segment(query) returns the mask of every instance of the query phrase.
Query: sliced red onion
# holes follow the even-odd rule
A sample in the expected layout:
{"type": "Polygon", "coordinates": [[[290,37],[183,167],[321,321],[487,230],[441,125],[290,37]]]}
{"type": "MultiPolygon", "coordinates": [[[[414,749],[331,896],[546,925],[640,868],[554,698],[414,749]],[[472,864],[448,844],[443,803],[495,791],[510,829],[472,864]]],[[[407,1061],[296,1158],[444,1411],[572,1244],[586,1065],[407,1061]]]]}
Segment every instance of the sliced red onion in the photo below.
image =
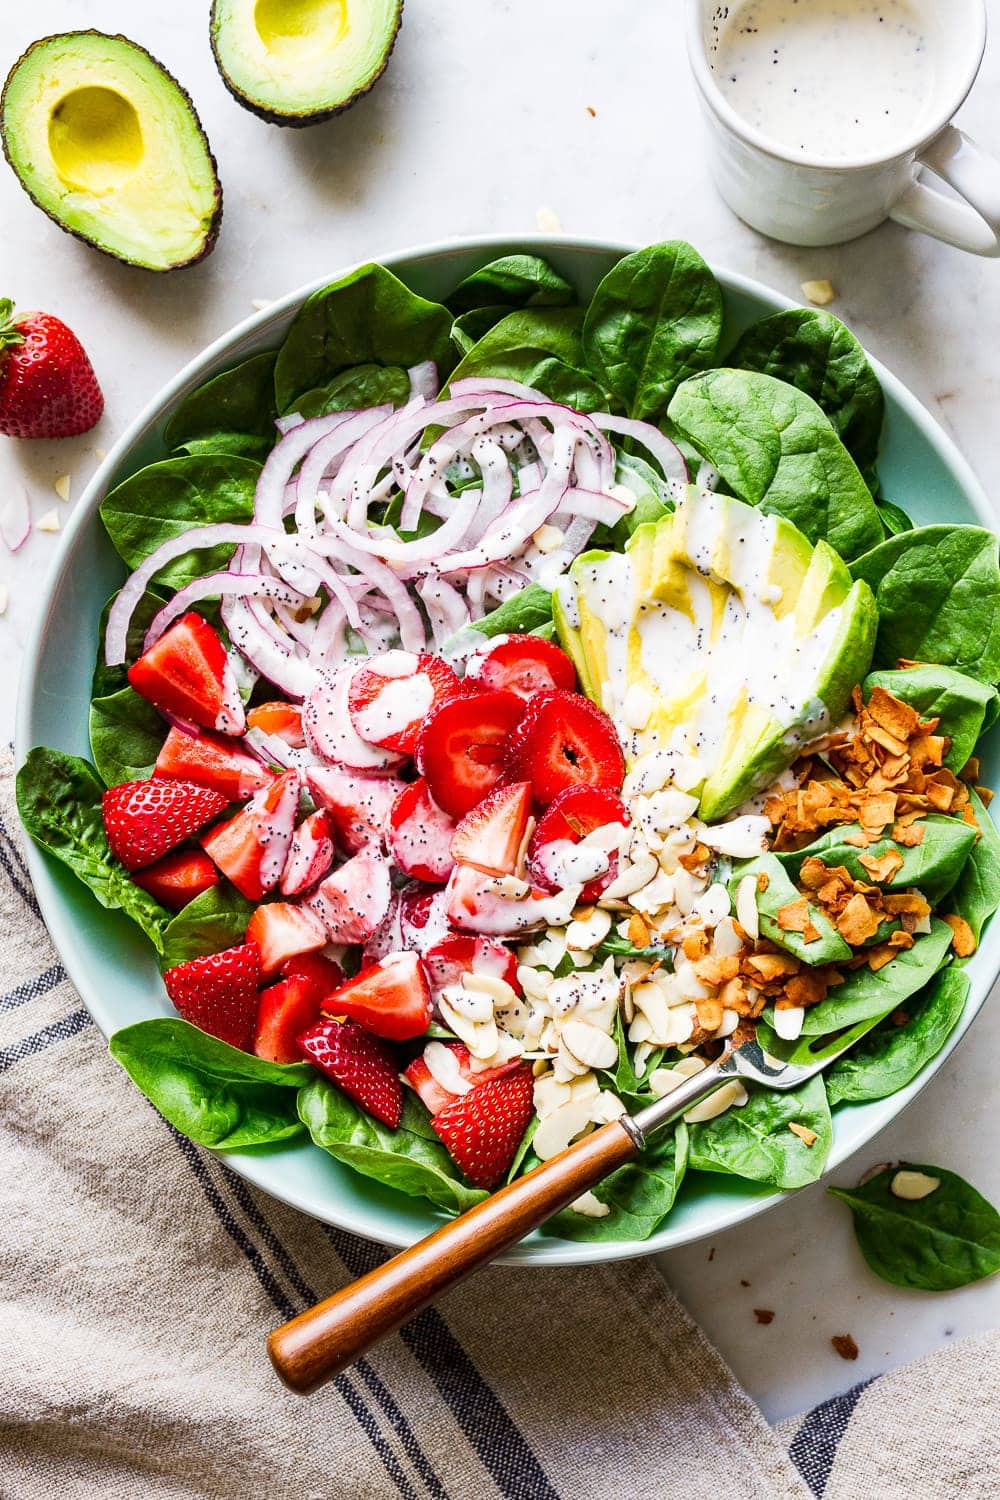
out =
{"type": "Polygon", "coordinates": [[[435,648],[440,648],[441,644],[470,622],[470,611],[467,603],[452,584],[439,577],[429,577],[416,584],[416,590],[425,607],[431,627],[435,648]]]}
{"type": "Polygon", "coordinates": [[[150,624],[144,637],[143,650],[149,649],[173,621],[202,599],[235,596],[243,598],[267,597],[288,604],[301,604],[305,597],[280,579],[259,575],[220,573],[197,578],[181,588],[156,614],[150,624]]]}
{"type": "Polygon", "coordinates": [[[268,734],[252,726],[245,732],[244,741],[247,748],[266,765],[276,765],[284,769],[295,769],[303,771],[316,764],[316,756],[305,747],[292,747],[278,735],[268,734]]]}
{"type": "Polygon", "coordinates": [[[362,411],[339,413],[343,420],[322,436],[305,457],[295,483],[295,522],[297,530],[304,534],[315,530],[316,494],[334,460],[346,454],[365,433],[382,422],[394,409],[388,404],[362,411]]]}
{"type": "Polygon", "coordinates": [[[282,435],[286,434],[293,428],[302,424],[305,419],[300,414],[296,412],[279,417],[275,419],[275,426],[282,435]]]}
{"type": "Polygon", "coordinates": [[[429,360],[420,363],[408,369],[407,373],[410,381],[410,391],[411,397],[420,397],[432,402],[438,394],[439,386],[437,367],[434,361],[429,360]]]}
{"type": "Polygon", "coordinates": [[[288,431],[269,454],[257,483],[254,506],[254,520],[259,524],[280,527],[286,488],[297,466],[321,439],[341,425],[353,414],[349,412],[337,412],[326,416],[303,421],[288,431]]]}
{"type": "Polygon", "coordinates": [[[660,466],[665,478],[687,483],[689,478],[687,466],[680,449],[656,427],[643,421],[596,412],[591,419],[601,430],[632,438],[646,448],[660,466]]]}
{"type": "Polygon", "coordinates": [[[297,654],[270,614],[254,600],[227,595],[222,601],[221,614],[232,642],[262,676],[286,693],[290,698],[300,701],[306,697],[318,678],[318,671],[305,657],[297,654]]]}
{"type": "Polygon", "coordinates": [[[11,553],[16,553],[27,539],[31,531],[30,503],[27,491],[19,485],[14,485],[0,512],[0,536],[11,553]]]}

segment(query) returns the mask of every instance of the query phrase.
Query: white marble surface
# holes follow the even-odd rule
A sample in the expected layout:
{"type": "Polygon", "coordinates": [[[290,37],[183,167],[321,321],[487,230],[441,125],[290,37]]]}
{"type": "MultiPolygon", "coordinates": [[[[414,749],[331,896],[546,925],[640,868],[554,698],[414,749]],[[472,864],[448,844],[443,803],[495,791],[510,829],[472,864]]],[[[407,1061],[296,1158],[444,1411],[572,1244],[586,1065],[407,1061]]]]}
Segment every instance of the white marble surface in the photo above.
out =
{"type": "MultiPolygon", "coordinates": [[[[51,486],[70,472],[76,498],[104,448],[149,396],[204,344],[250,313],[252,299],[274,296],[357,258],[451,235],[534,230],[539,207],[554,209],[565,231],[646,242],[669,236],[687,236],[712,261],[755,276],[796,298],[803,278],[830,277],[838,291],[835,309],[916,393],[952,434],[988,488],[1000,488],[999,367],[1000,264],[981,261],[889,225],[853,244],[829,250],[796,250],[766,241],[733,219],[706,182],[700,128],[683,52],[680,0],[609,5],[602,0],[406,0],[406,17],[389,72],[376,91],[341,120],[303,132],[277,131],[241,110],[224,90],[210,59],[205,0],[138,6],[131,0],[90,0],[84,24],[77,0],[35,0],[31,6],[5,7],[0,24],[0,70],[37,36],[86,24],[132,35],[162,60],[192,92],[219,160],[227,201],[222,237],[214,256],[194,270],[159,278],[117,265],[58,232],[25,198],[0,164],[0,292],[62,315],[86,342],[105,388],[108,412],[93,434],[62,444],[0,444],[0,495],[12,484],[28,485],[36,519],[53,507],[66,514],[51,486]]],[[[714,1242],[664,1256],[664,1271],[771,1419],[787,1416],[865,1376],[1000,1321],[1000,1280],[949,1295],[922,1296],[891,1290],[868,1273],[855,1248],[846,1212],[818,1187],[714,1242]],[[848,1367],[832,1352],[830,1334],[852,1332],[862,1352],[848,1367]],[[770,1326],[756,1324],[753,1307],[775,1309],[770,1326]]],[[[1000,1056],[1000,1012],[987,1010],[955,1057],[902,1119],[837,1178],[848,1183],[872,1161],[900,1156],[948,1164],[1000,1202],[1000,1157],[994,1148],[994,1076],[1000,1056]]],[[[37,532],[16,559],[0,552],[0,582],[10,585],[10,607],[0,626],[0,734],[10,737],[19,652],[59,538],[37,532]]],[[[993,43],[979,84],[959,120],[985,144],[1000,150],[995,102],[1000,84],[1000,42],[993,43]]],[[[987,0],[999,22],[1000,0],[987,0]]]]}

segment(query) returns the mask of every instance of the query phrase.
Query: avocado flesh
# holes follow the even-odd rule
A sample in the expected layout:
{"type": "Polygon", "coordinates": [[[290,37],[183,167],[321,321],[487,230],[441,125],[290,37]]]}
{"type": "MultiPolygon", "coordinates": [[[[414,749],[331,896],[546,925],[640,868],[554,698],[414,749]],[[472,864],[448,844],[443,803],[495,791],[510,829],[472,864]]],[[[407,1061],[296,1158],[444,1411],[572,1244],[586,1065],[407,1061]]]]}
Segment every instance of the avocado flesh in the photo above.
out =
{"type": "Polygon", "coordinates": [[[403,0],[213,0],[210,28],[214,57],[226,87],[243,106],[271,123],[302,127],[326,119],[349,107],[375,84],[388,62],[401,21],[403,0]]]}
{"type": "Polygon", "coordinates": [[[126,38],[89,31],[52,36],[35,43],[12,68],[0,99],[0,127],[5,155],[28,194],[60,227],[122,261],[157,271],[193,264],[214,247],[222,212],[222,195],[211,150],[191,101],[176,80],[148,52],[126,38]]]}
{"type": "Polygon", "coordinates": [[[554,615],[562,644],[579,664],[583,689],[615,719],[629,761],[660,747],[694,758],[701,763],[700,812],[705,820],[721,819],[785,770],[804,744],[840,720],[870,663],[878,617],[869,587],[852,582],[846,566],[824,541],[813,546],[793,525],[728,497],[690,487],[674,514],[637,529],[623,553],[588,553],[576,559],[554,615]]]}

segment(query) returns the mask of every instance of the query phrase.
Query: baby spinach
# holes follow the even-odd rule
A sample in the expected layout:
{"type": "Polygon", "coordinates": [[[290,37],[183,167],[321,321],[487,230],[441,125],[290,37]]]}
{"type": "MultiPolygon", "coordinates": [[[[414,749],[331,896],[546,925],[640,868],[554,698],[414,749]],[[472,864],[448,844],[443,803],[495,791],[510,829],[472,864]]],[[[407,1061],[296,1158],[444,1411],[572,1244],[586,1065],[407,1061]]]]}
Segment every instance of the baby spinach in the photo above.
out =
{"type": "Polygon", "coordinates": [[[884,399],[880,383],[859,341],[840,320],[828,312],[815,309],[790,309],[768,316],[745,330],[725,362],[775,377],[808,394],[825,412],[871,488],[876,489],[875,464],[884,417],[884,399]]]}
{"type": "MultiPolygon", "coordinates": [[[[253,460],[231,454],[201,453],[190,456],[170,459],[145,467],[111,491],[100,504],[100,514],[114,547],[131,570],[163,543],[186,533],[194,527],[216,523],[246,523],[252,519],[254,492],[262,467],[253,460]]],[[[231,544],[188,552],[173,560],[156,575],[156,583],[176,590],[196,577],[225,569],[234,549],[231,544]]]]}
{"type": "Polygon", "coordinates": [[[647,1239],[662,1222],[673,1205],[687,1166],[689,1131],[682,1121],[659,1136],[633,1161],[617,1169],[593,1189],[595,1197],[610,1208],[610,1213],[600,1218],[580,1214],[567,1207],[542,1226],[542,1233],[577,1241],[597,1242],[647,1239]]]}
{"type": "Polygon", "coordinates": [[[452,381],[474,376],[488,376],[518,381],[541,390],[552,399],[586,412],[607,408],[607,394],[587,371],[581,341],[582,311],[576,307],[528,309],[507,314],[469,350],[452,373],[452,381]]]}
{"type": "Polygon", "coordinates": [[[89,737],[94,763],[103,781],[109,786],[131,780],[149,777],[166,735],[166,725],[156,709],[128,685],[117,692],[91,701],[89,718],[89,737]]]}
{"type": "MultiPolygon", "coordinates": [[[[105,661],[104,645],[108,615],[118,593],[106,602],[101,615],[98,634],[98,647],[90,690],[92,699],[110,696],[127,686],[127,665],[108,666],[105,661]]],[[[136,606],[129,625],[126,640],[126,662],[133,662],[142,652],[144,637],[152,619],[166,601],[151,590],[147,590],[136,606]]]]}
{"type": "Polygon", "coordinates": [[[641,1073],[637,1073],[626,1037],[621,1012],[616,1015],[613,1035],[618,1051],[618,1057],[614,1068],[602,1070],[602,1086],[614,1093],[631,1111],[653,1102],[654,1097],[650,1091],[647,1080],[651,1072],[661,1064],[665,1049],[659,1048],[649,1056],[641,1073]]]}
{"type": "MultiPolygon", "coordinates": [[[[900,951],[889,963],[874,972],[866,965],[846,973],[844,983],[830,990],[827,998],[806,1010],[802,1030],[802,1036],[823,1036],[863,1021],[886,1016],[899,1007],[928,982],[947,958],[951,941],[951,929],[942,920],[931,918],[931,932],[917,937],[912,948],[900,951]]],[[[770,1007],[767,1020],[772,1021],[770,1007]]]]}
{"type": "Polygon", "coordinates": [[[342,371],[324,384],[301,395],[296,402],[296,411],[305,418],[321,416],[337,411],[366,408],[387,404],[399,407],[406,403],[410,396],[411,385],[407,370],[397,366],[384,366],[368,363],[342,371]]]}
{"type": "Polygon", "coordinates": [[[472,1188],[461,1179],[449,1153],[430,1127],[427,1111],[411,1092],[406,1091],[401,1122],[395,1131],[368,1115],[324,1078],[316,1077],[302,1088],[298,1096],[298,1113],[315,1143],[337,1159],[357,1171],[403,1193],[426,1199],[444,1213],[459,1213],[488,1196],[483,1190],[472,1188]]]}
{"type": "Polygon", "coordinates": [[[104,908],[122,910],[141,927],[159,952],[163,950],[164,932],[171,919],[170,913],[136,884],[111,853],[105,833],[100,800],[105,788],[93,767],[84,759],[53,749],[38,746],[29,752],[16,780],[18,812],[27,831],[37,844],[63,863],[85,884],[104,908]]]}
{"type": "Polygon", "coordinates": [[[527,633],[552,622],[551,593],[540,585],[532,583],[514,594],[474,624],[473,630],[489,638],[506,633],[527,633]]]}
{"type": "Polygon", "coordinates": [[[621,259],[600,282],[589,305],[583,328],[583,343],[588,367],[631,416],[656,422],[663,417],[673,393],[684,379],[715,364],[722,332],[723,306],[721,290],[710,269],[692,246],[682,241],[670,241],[642,249],[621,259]]]}
{"type": "Polygon", "coordinates": [[[886,536],[891,537],[914,529],[912,520],[902,508],[881,496],[877,496],[877,504],[878,514],[883,526],[886,536]]]}
{"type": "Polygon", "coordinates": [[[510,307],[497,305],[477,308],[458,316],[452,325],[451,336],[460,354],[464,356],[499,322],[510,313],[510,307]]]}
{"type": "Polygon", "coordinates": [[[296,1110],[296,1091],[315,1074],[310,1064],[276,1064],[240,1050],[178,1018],[158,1018],[143,1021],[116,1032],[109,1040],[109,1050],[138,1087],[171,1125],[197,1144],[219,1150],[233,1150],[284,1141],[302,1133],[303,1127],[296,1110]]]}
{"type": "Polygon", "coordinates": [[[802,933],[782,928],[777,919],[780,910],[801,900],[802,896],[777,857],[772,854],[765,854],[753,860],[740,862],[735,866],[729,882],[730,895],[735,900],[737,888],[746,876],[767,875],[767,887],[763,892],[758,888],[756,898],[761,934],[772,942],[809,964],[815,965],[846,961],[852,953],[849,946],[823,912],[812,904],[808,903],[808,917],[820,936],[807,943],[802,933]]]}
{"type": "Polygon", "coordinates": [[[893,1285],[933,1291],[951,1290],[975,1282],[1000,1270],[1000,1213],[960,1176],[937,1166],[902,1164],[887,1167],[854,1189],[832,1187],[827,1190],[851,1208],[858,1245],[872,1272],[893,1285]],[[899,1169],[919,1172],[939,1180],[939,1186],[920,1200],[897,1198],[890,1186],[899,1169]]]}
{"type": "Polygon", "coordinates": [[[844,866],[856,880],[880,885],[891,890],[917,888],[934,907],[956,883],[976,841],[975,830],[959,818],[932,814],[918,824],[922,832],[921,843],[911,847],[897,845],[891,838],[881,838],[864,848],[846,841],[845,837],[859,830],[859,824],[829,829],[806,848],[774,856],[796,881],[804,861],[814,856],[830,867],[844,866]],[[903,863],[887,882],[875,882],[861,859],[880,858],[890,850],[897,852],[903,863]]]}
{"type": "Polygon", "coordinates": [[[161,967],[165,970],[183,962],[225,950],[242,942],[254,906],[230,885],[220,884],[203,892],[169,920],[164,933],[161,961],[161,967]]]}
{"type": "Polygon", "coordinates": [[[945,765],[957,772],[965,765],[986,725],[987,715],[994,710],[999,698],[996,688],[952,667],[940,665],[921,665],[914,668],[872,671],[861,685],[866,702],[876,686],[911,705],[925,721],[937,717],[940,721],[937,732],[949,736],[952,742],[944,761],[945,765]]]}
{"type": "Polygon", "coordinates": [[[679,430],[718,471],[732,492],[744,501],[792,521],[812,542],[824,538],[848,561],[880,544],[884,533],[873,499],[860,471],[827,417],[810,395],[770,376],[750,371],[720,368],[692,377],[678,388],[667,413],[679,430]]]}
{"type": "Polygon", "coordinates": [[[975,844],[948,903],[958,914],[965,918],[978,942],[987,921],[1000,907],[1000,833],[990,813],[974,790],[970,789],[970,799],[980,830],[980,836],[975,844]]]}
{"type": "Polygon", "coordinates": [[[296,316],[279,351],[275,369],[275,392],[279,412],[293,412],[299,397],[322,386],[346,369],[372,364],[406,369],[429,359],[434,362],[442,382],[454,363],[454,350],[450,336],[452,317],[446,308],[417,295],[387,269],[368,263],[309,297],[296,316]]]}
{"type": "Polygon", "coordinates": [[[905,1020],[897,1021],[891,1015],[881,1022],[830,1068],[826,1075],[828,1096],[831,1104],[875,1100],[890,1096],[909,1084],[940,1051],[960,1019],[970,991],[969,979],[960,968],[950,967],[941,971],[906,1005],[905,1020]]]}
{"type": "Polygon", "coordinates": [[[228,453],[263,461],[279,436],[274,423],[278,415],[274,395],[275,350],[253,355],[234,368],[220,374],[187,395],[174,410],[164,430],[164,444],[171,453],[228,453]]]}
{"type": "Polygon", "coordinates": [[[731,1108],[713,1120],[689,1126],[689,1168],[735,1175],[785,1190],[799,1188],[817,1180],[822,1173],[832,1140],[832,1123],[822,1076],[818,1075],[796,1089],[786,1091],[755,1089],[744,1106],[731,1108]],[[795,1122],[816,1133],[817,1138],[810,1147],[788,1127],[795,1122]]]}
{"type": "Polygon", "coordinates": [[[459,314],[491,305],[519,308],[531,306],[564,306],[576,300],[573,287],[543,258],[527,254],[513,254],[501,257],[481,267],[462,280],[445,300],[446,304],[454,313],[459,314]]]}
{"type": "Polygon", "coordinates": [[[941,524],[921,527],[887,539],[860,557],[852,553],[852,575],[869,583],[876,597],[879,623],[873,664],[878,667],[896,667],[900,658],[948,665],[991,685],[1000,680],[1000,569],[997,536],[978,526],[941,524]]]}

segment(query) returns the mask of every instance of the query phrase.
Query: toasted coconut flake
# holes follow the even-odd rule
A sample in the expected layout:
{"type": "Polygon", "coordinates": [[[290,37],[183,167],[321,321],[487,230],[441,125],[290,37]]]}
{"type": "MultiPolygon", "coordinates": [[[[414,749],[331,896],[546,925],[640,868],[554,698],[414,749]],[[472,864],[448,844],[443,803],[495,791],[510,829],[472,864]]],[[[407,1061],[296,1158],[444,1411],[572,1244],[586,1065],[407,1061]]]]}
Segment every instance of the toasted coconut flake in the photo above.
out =
{"type": "Polygon", "coordinates": [[[812,926],[808,902],[805,896],[802,897],[780,908],[776,918],[778,926],[782,931],[804,934],[807,928],[812,926]]]}
{"type": "Polygon", "coordinates": [[[879,918],[864,895],[859,892],[851,898],[838,918],[836,924],[838,930],[851,947],[860,946],[875,936],[879,927],[879,918]]]}
{"type": "Polygon", "coordinates": [[[629,918],[627,927],[628,939],[635,947],[640,948],[648,947],[650,942],[650,931],[643,917],[638,913],[633,913],[629,918]]]}
{"type": "Polygon", "coordinates": [[[808,1147],[812,1147],[818,1138],[817,1133],[811,1129],[797,1122],[793,1121],[788,1123],[788,1129],[795,1135],[808,1147]]]}
{"type": "Polygon", "coordinates": [[[889,883],[897,872],[902,868],[904,862],[902,856],[897,849],[888,849],[882,856],[868,855],[859,855],[859,861],[875,883],[880,884],[889,883]]]}
{"type": "Polygon", "coordinates": [[[958,957],[969,957],[975,952],[977,945],[976,939],[967,921],[962,917],[955,914],[943,915],[944,920],[952,930],[952,947],[958,957]]]}
{"type": "Polygon", "coordinates": [[[856,1360],[859,1354],[859,1350],[855,1340],[850,1334],[839,1334],[831,1337],[831,1344],[841,1358],[847,1360],[856,1360]]]}

